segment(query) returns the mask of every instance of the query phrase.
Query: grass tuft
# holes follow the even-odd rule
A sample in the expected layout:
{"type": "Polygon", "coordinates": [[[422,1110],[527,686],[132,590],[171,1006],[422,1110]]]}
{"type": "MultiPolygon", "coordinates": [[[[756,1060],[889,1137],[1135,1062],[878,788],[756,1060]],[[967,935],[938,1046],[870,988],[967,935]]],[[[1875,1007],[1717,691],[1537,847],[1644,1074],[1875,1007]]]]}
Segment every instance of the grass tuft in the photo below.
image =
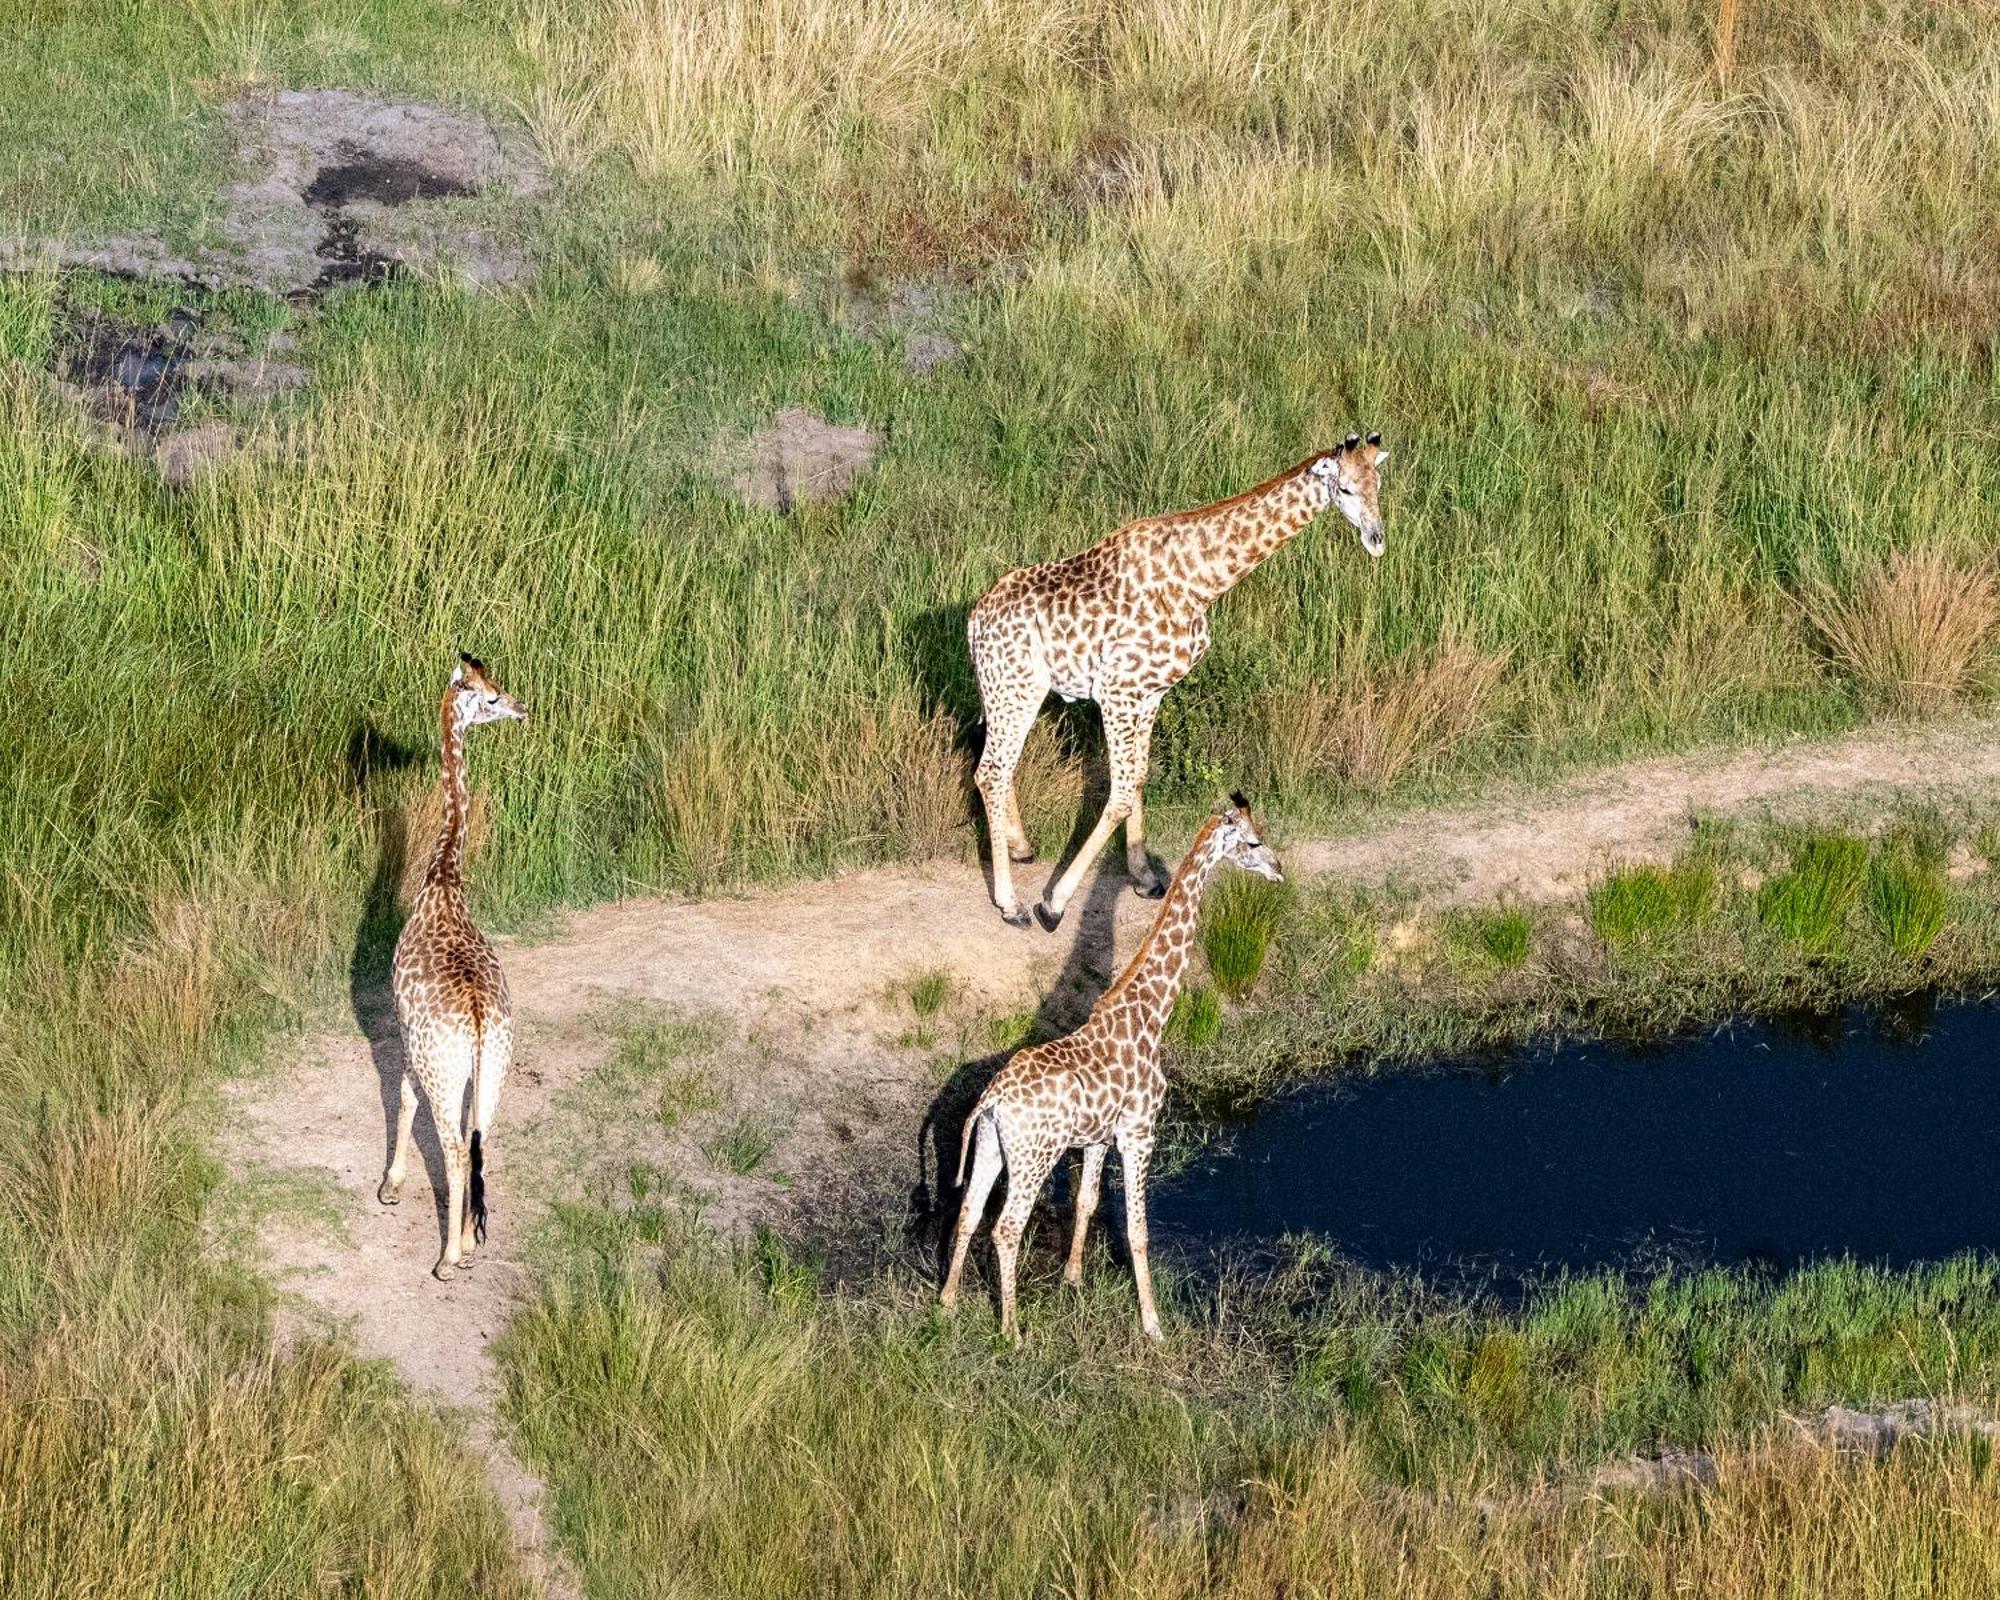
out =
{"type": "Polygon", "coordinates": [[[1867,701],[1883,710],[1912,715],[1936,715],[1962,704],[1972,692],[1994,625],[2000,621],[2000,586],[1989,563],[1970,568],[1937,550],[1897,550],[1844,594],[1822,585],[1810,591],[1804,602],[1807,614],[1833,656],[1855,680],[1867,701]]]}
{"type": "Polygon", "coordinates": [[[933,969],[920,974],[911,982],[906,993],[912,1010],[918,1018],[927,1020],[940,1013],[950,996],[953,983],[951,972],[943,969],[933,969]]]}
{"type": "Polygon", "coordinates": [[[1178,995],[1165,1032],[1170,1039],[1188,1047],[1198,1049],[1213,1043],[1220,1033],[1223,1020],[1222,1002],[1215,989],[1206,984],[1188,984],[1178,995]]]}
{"type": "Polygon", "coordinates": [[[1845,834],[1822,832],[1809,835],[1794,849],[1791,870],[1764,882],[1757,897],[1760,917],[1811,955],[1834,954],[1843,945],[1867,875],[1868,847],[1864,841],[1845,834]]]}
{"type": "Polygon", "coordinates": [[[1913,961],[1926,955],[1948,923],[1949,893],[1943,865],[1922,851],[1892,842],[1877,852],[1869,867],[1867,901],[1870,918],[1892,951],[1901,959],[1913,961]]]}
{"type": "Polygon", "coordinates": [[[1202,916],[1202,935],[1210,972],[1218,989],[1232,1000],[1241,1000],[1251,992],[1262,972],[1288,898],[1286,886],[1247,874],[1231,872],[1209,892],[1202,916]]]}
{"type": "Polygon", "coordinates": [[[1707,921],[1716,911],[1720,890],[1714,867],[1702,860],[1688,860],[1669,867],[1642,865],[1616,870],[1590,891],[1586,908],[1592,927],[1607,944],[1616,947],[1707,921]]]}

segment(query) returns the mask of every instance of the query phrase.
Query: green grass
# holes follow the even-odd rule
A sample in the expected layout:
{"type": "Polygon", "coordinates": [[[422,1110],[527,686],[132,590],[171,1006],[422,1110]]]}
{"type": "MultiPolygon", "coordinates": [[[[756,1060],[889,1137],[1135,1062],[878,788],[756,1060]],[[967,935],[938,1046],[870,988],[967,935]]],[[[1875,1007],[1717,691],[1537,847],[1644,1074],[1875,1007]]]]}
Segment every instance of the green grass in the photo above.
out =
{"type": "Polygon", "coordinates": [[[1223,1022],[1222,1002],[1215,989],[1203,984],[1189,984],[1178,994],[1166,1028],[1166,1037],[1176,1043],[1196,1048],[1211,1044],[1220,1034],[1223,1022]]]}
{"type": "Polygon", "coordinates": [[[1526,962],[1532,948],[1533,924],[1530,914],[1521,907],[1505,906],[1470,912],[1447,920],[1446,935],[1504,969],[1518,968],[1526,962]]]}
{"type": "Polygon", "coordinates": [[[943,1008],[951,994],[953,983],[952,975],[948,970],[937,969],[922,973],[910,982],[907,991],[907,999],[912,1010],[919,1019],[927,1020],[936,1016],[943,1008]]]}
{"type": "Polygon", "coordinates": [[[1862,893],[1868,866],[1868,848],[1865,841],[1837,833],[1812,833],[1794,848],[1790,870],[1769,879],[1759,891],[1758,908],[1765,921],[1811,954],[1829,954],[1843,948],[1850,934],[1850,922],[1862,893]]]}
{"type": "MultiPolygon", "coordinates": [[[[1306,1256],[1264,1287],[1232,1279],[1219,1294],[1170,1269],[1162,1275],[1168,1342],[1156,1351],[1139,1339],[1129,1276],[1098,1258],[1079,1294],[1031,1264],[1021,1298],[1029,1343],[1018,1355],[995,1344],[989,1307],[976,1293],[952,1320],[935,1314],[928,1277],[896,1274],[864,1293],[834,1294],[769,1236],[737,1258],[686,1240],[657,1275],[628,1264],[620,1247],[556,1280],[507,1338],[508,1405],[531,1457],[560,1487],[558,1520],[573,1536],[601,1536],[599,1579],[618,1592],[670,1567],[691,1590],[717,1595],[1153,1593],[1266,1593],[1274,1563],[1368,1578],[1355,1591],[1451,1594],[1513,1572],[1503,1592],[1598,1593],[1577,1575],[1617,1548],[1639,1565],[1707,1565],[1723,1550],[1821,1549],[1825,1532],[1790,1527],[1808,1463],[1756,1464],[1760,1429],[1788,1440],[1782,1416],[1839,1402],[1988,1388],[2000,1379],[2000,1289],[1992,1262],[1967,1259],[1901,1275],[1837,1262],[1771,1281],[1725,1272],[1666,1276],[1636,1289],[1594,1277],[1551,1284],[1517,1311],[1444,1300],[1306,1256]],[[1726,1473],[1697,1518],[1587,1510],[1590,1496],[1534,1499],[1545,1484],[1580,1485],[1601,1461],[1668,1446],[1715,1449],[1726,1473]],[[1478,1500],[1490,1522],[1485,1541],[1411,1537],[1409,1515],[1452,1524],[1478,1500]],[[1209,1527],[1183,1510],[1221,1495],[1244,1508],[1209,1527]]],[[[1926,1451],[1906,1449],[1842,1491],[1873,1523],[1917,1516],[1926,1451]]],[[[1938,1547],[1951,1571],[1985,1535],[1967,1527],[1938,1547]]]]}
{"type": "Polygon", "coordinates": [[[1261,974],[1288,901],[1287,887],[1246,874],[1229,872],[1209,890],[1202,911],[1201,934],[1210,974],[1221,993],[1235,1001],[1248,996],[1261,974]]]}
{"type": "MultiPolygon", "coordinates": [[[[1162,835],[1210,806],[1218,784],[1280,775],[1287,824],[1341,821],[1361,774],[1406,773],[1371,804],[1643,752],[1851,726],[1870,703],[1797,602],[1819,588],[1864,602],[1903,547],[1982,559],[2000,494],[1989,437],[1991,19],[1978,7],[1753,6],[1724,97],[1705,6],[1585,4],[1572,15],[1302,4],[864,8],[301,0],[28,0],[0,17],[0,230],[22,234],[157,231],[174,247],[212,242],[238,91],[328,83],[522,114],[559,168],[559,201],[520,227],[543,270],[532,290],[484,297],[425,280],[304,310],[224,296],[215,321],[292,332],[314,384],[261,428],[256,451],[188,495],[91,446],[44,374],[64,301],[157,317],[163,294],[71,277],[0,279],[0,699],[9,709],[0,839],[0,1587],[22,1594],[507,1593],[516,1583],[492,1503],[446,1428],[333,1348],[274,1350],[265,1288],[203,1247],[213,1085],[273,1030],[334,999],[392,925],[399,841],[435,782],[434,699],[457,649],[478,651],[537,718],[474,743],[474,910],[495,929],[595,899],[774,879],[970,849],[963,747],[977,713],[961,630],[966,606],[1005,569],[1077,548],[1130,518],[1234,492],[1358,425],[1388,433],[1388,554],[1370,564],[1334,522],[1299,538],[1216,608],[1213,650],[1165,703],[1147,795],[1162,835]],[[883,430],[888,443],[850,500],[782,516],[745,509],[718,486],[729,441],[793,403],[883,430]],[[853,330],[851,282],[924,283],[969,359],[922,379],[853,330]],[[1473,716],[1428,702],[1458,649],[1496,672],[1473,716]]],[[[775,1531],[771,1586],[969,1592],[1003,1570],[1078,1592],[1115,1569],[1158,1592],[1312,1590],[1286,1526],[1359,1528],[1334,1581],[1371,1593],[1393,1581],[1379,1502],[1329,1489],[1351,1446],[1331,1434],[1203,1474],[1236,1415],[1163,1400],[1153,1373],[1063,1385],[913,1316],[889,1348],[956,1352],[957,1386],[877,1389],[884,1462],[907,1466],[908,1419],[943,1394],[952,1448],[913,1467],[970,1473],[969,1520],[939,1527],[869,1477],[859,1498],[896,1535],[876,1548],[839,1535],[814,1455],[767,1425],[851,1422],[796,1408],[796,1326],[833,1341],[824,1306],[773,1312],[696,1273],[710,1321],[639,1303],[667,1343],[576,1379],[536,1415],[579,1525],[610,1506],[634,1537],[587,1540],[598,1590],[699,1570],[725,1590],[754,1570],[729,1538],[775,1531]],[[1260,1512],[1234,1557],[1153,1572],[1132,1485],[1218,1490],[1257,1464],[1260,1512]],[[597,1483],[570,1455],[647,1393],[675,1353],[718,1435],[618,1433],[597,1483]],[[797,1517],[684,1547],[710,1497],[797,1517]],[[763,1444],[758,1474],[710,1483],[699,1451],[763,1444]],[[1102,1444],[1104,1418],[1144,1421],[1129,1459],[1102,1444]],[[699,1489],[627,1512],[623,1484],[699,1489]]],[[[1716,915],[1721,954],[1636,948],[1612,979],[1536,951],[1552,973],[1496,1020],[1481,975],[1422,970],[1349,901],[1299,906],[1266,957],[1260,1014],[1227,1017],[1208,1046],[1256,1073],[1585,1016],[1611,1026],[1902,972],[1927,916],[1898,911],[1877,940],[1828,935],[1829,972],[1733,898],[1716,915]]],[[[1840,1560],[1921,1548],[1942,1590],[1990,1525],[1977,1483],[1889,1468],[1932,1525],[1870,1516],[1875,1489],[1771,1487],[1793,1526],[1861,1529],[1840,1560]]],[[[1071,724],[1038,731],[1022,792],[1034,836],[1061,840],[1075,823],[1086,748],[1071,724]]],[[[1924,959],[1946,974],[1999,969],[1984,899],[1924,959]]],[[[1802,868],[1773,900],[1781,927],[1828,928],[1825,874],[1802,868]]],[[[579,1289],[579,1352],[628,1353],[617,1299],[579,1289]]],[[[610,1067],[684,1101],[656,1038],[610,1067]]],[[[1468,1524],[1418,1525],[1425,1561],[1481,1548],[1468,1524]]],[[[1636,1560],[1661,1548],[1617,1527],[1575,1528],[1636,1560]]],[[[1532,1380],[1495,1344],[1479,1393],[1532,1380]]],[[[1130,1332],[1121,1294],[1090,1337],[1130,1332]]]]}
{"type": "Polygon", "coordinates": [[[1693,857],[1669,867],[1642,865],[1615,870],[1589,892],[1588,911],[1592,927],[1609,946],[1624,947],[1637,940],[1704,923],[1715,913],[1719,888],[1713,867],[1707,860],[1693,857]]]}
{"type": "Polygon", "coordinates": [[[1906,850],[1879,853],[1869,866],[1867,902],[1872,923],[1897,956],[1903,960],[1918,960],[1928,952],[1946,926],[1949,914],[1949,894],[1943,867],[1906,850]]]}
{"type": "Polygon", "coordinates": [[[761,1170],[777,1143],[780,1130],[768,1117],[753,1112],[742,1115],[716,1134],[707,1144],[706,1153],[716,1165],[737,1176],[749,1176],[761,1170]]]}

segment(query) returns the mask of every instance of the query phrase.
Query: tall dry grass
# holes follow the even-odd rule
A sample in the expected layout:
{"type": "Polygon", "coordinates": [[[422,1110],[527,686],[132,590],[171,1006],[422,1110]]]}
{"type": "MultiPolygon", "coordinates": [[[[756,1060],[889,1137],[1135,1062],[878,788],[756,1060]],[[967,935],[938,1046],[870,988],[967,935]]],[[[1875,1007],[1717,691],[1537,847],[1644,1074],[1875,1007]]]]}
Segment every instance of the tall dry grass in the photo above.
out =
{"type": "Polygon", "coordinates": [[[1977,686],[1995,625],[2000,622],[2000,588],[1990,562],[1970,564],[1936,549],[1897,550],[1843,592],[1823,582],[1806,592],[1802,604],[1836,662],[1853,678],[1864,697],[1881,710],[1931,716],[1963,705],[1977,686]]]}

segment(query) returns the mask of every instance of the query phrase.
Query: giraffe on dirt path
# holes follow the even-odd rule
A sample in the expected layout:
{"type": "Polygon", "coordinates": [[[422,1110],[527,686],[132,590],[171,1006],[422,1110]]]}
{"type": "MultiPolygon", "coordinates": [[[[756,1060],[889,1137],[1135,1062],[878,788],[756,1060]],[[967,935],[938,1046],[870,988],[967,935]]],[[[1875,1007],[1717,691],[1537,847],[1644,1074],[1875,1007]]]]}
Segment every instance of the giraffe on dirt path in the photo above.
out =
{"type": "Polygon", "coordinates": [[[1145,853],[1142,793],[1154,720],[1165,693],[1191,670],[1209,648],[1207,608],[1332,504],[1349,520],[1371,557],[1384,549],[1378,494],[1380,465],[1388,458],[1376,432],[1321,452],[1254,489],[1199,509],[1132,522],[1083,553],[1006,574],[972,609],[967,633],[987,728],[975,782],[984,800],[992,865],[992,897],[1007,923],[1025,928],[1029,918],[1015,896],[1010,865],[1035,859],[1023,825],[1013,778],[1028,734],[1051,689],[1066,700],[1094,699],[1100,707],[1109,749],[1111,785],[1105,809],[1083,847],[1034,914],[1052,932],[1077,888],[1121,822],[1125,825],[1128,868],[1138,894],[1157,899],[1166,889],[1145,853]]]}
{"type": "Polygon", "coordinates": [[[432,1275],[448,1282],[456,1268],[472,1266],[472,1251],[486,1230],[482,1140],[490,1128],[511,1056],[511,1004],[503,972],[490,945],[469,917],[460,874],[470,808],[462,749],[467,729],[490,721],[526,719],[527,709],[487,678],[481,662],[462,654],[441,701],[444,819],[418,895],[396,945],[392,966],[392,985],[405,1052],[395,1148],[377,1197],[384,1205],[398,1204],[412,1142],[418,1084],[431,1106],[447,1173],[446,1240],[432,1275]]]}
{"type": "Polygon", "coordinates": [[[1014,1300],[1017,1253],[1034,1200],[1056,1162],[1069,1147],[1083,1146],[1083,1161],[1065,1280],[1080,1283],[1087,1225],[1096,1205],[1106,1152],[1116,1142],[1125,1176],[1127,1233],[1145,1334],[1156,1341],[1163,1337],[1150,1282],[1144,1183],[1166,1081],[1158,1063],[1160,1036],[1175,1003],[1198,929],[1201,894],[1213,871],[1225,861],[1275,882],[1283,879],[1273,852],[1261,841],[1246,801],[1237,794],[1223,812],[1205,823],[1171,882],[1154,924],[1132,959],[1077,1031],[1015,1055],[983,1092],[964,1124],[958,1180],[965,1188],[949,1269],[940,1297],[947,1311],[955,1304],[969,1245],[1003,1165],[1009,1178],[1006,1200],[994,1230],[1004,1333],[1021,1342],[1014,1300]]]}

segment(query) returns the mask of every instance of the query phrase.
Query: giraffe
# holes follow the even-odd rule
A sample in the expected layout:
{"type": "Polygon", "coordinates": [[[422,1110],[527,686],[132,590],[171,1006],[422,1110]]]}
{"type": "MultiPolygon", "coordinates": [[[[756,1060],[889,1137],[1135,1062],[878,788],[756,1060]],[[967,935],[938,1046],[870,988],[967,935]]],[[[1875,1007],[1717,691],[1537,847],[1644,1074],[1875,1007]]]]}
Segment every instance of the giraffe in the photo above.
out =
{"type": "Polygon", "coordinates": [[[987,1086],[965,1121],[958,1178],[964,1190],[949,1269],[939,1298],[948,1311],[955,1305],[969,1245],[1003,1165],[1009,1174],[1006,1200],[993,1231],[999,1274],[1003,1332],[1021,1342],[1014,1300],[1017,1253],[1033,1203],[1055,1162],[1070,1148],[1081,1145],[1083,1154],[1065,1281],[1080,1283],[1087,1226],[1096,1204],[1107,1149],[1116,1142],[1125,1176],[1127,1231],[1144,1331],[1153,1341],[1163,1338],[1150,1279],[1144,1183],[1166,1081],[1158,1063],[1160,1035],[1173,1008],[1197,931],[1201,895],[1213,871],[1224,861],[1277,883],[1283,879],[1276,857],[1260,837],[1246,801],[1240,794],[1204,824],[1171,882],[1152,927],[1124,970],[1074,1032],[1016,1055],[987,1086]]]}
{"type": "Polygon", "coordinates": [[[419,1084],[432,1109],[448,1178],[444,1250],[433,1268],[434,1277],[449,1282],[456,1268],[470,1268],[473,1249],[486,1232],[482,1140],[492,1124],[511,1053],[511,1006],[504,974],[490,945],[469,917],[461,873],[469,806],[462,747],[467,729],[487,722],[526,719],[527,708],[488,679],[483,663],[462,653],[441,700],[443,821],[418,894],[397,942],[392,963],[392,987],[405,1051],[395,1148],[377,1197],[384,1205],[398,1204],[411,1145],[419,1084]],[[470,1115],[461,1113],[470,1083],[470,1115]]]}
{"type": "Polygon", "coordinates": [[[1054,932],[1083,876],[1123,822],[1129,873],[1140,895],[1158,899],[1166,888],[1145,852],[1142,796],[1154,720],[1165,693],[1191,670],[1210,647],[1207,608],[1332,504],[1354,526],[1367,553],[1378,558],[1385,546],[1378,501],[1379,469],[1388,456],[1375,432],[1314,455],[1264,484],[1197,510],[1137,520],[1071,557],[1009,572],[975,605],[968,619],[968,637],[986,725],[985,745],[974,780],[983,799],[991,849],[992,899],[1009,925],[1027,927],[1030,920],[1014,894],[1011,865],[1036,859],[1021,818],[1013,777],[1029,732],[1051,689],[1065,700],[1095,699],[1106,730],[1111,782],[1106,806],[1083,847],[1034,912],[1043,929],[1054,932]]]}

